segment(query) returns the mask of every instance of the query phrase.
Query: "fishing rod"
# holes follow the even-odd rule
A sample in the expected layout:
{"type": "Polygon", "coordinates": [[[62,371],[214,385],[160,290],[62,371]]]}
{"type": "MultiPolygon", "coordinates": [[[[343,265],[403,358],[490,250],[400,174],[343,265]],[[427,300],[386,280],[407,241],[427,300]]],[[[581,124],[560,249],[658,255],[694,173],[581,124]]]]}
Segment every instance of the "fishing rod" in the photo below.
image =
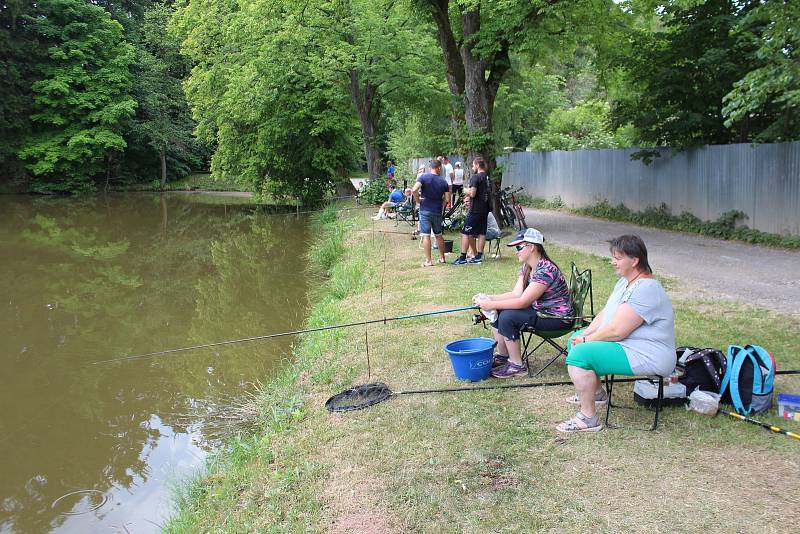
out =
{"type": "Polygon", "coordinates": [[[778,433],[783,434],[794,439],[800,440],[800,434],[788,431],[775,426],[752,419],[733,412],[730,412],[726,410],[720,409],[719,412],[740,420],[748,422],[755,425],[760,426],[774,433],[778,433]]]}
{"type": "Polygon", "coordinates": [[[350,323],[277,333],[234,340],[230,340],[205,344],[166,350],[94,362],[90,365],[95,365],[142,359],[173,353],[212,347],[280,337],[285,336],[309,333],[330,330],[334,329],[387,322],[456,312],[461,311],[476,309],[476,306],[465,307],[413,314],[359,321],[350,323]]]}
{"type": "Polygon", "coordinates": [[[411,236],[415,234],[412,232],[397,231],[385,230],[378,230],[363,229],[359,230],[354,230],[354,232],[363,233],[389,234],[394,234],[411,236]]]}

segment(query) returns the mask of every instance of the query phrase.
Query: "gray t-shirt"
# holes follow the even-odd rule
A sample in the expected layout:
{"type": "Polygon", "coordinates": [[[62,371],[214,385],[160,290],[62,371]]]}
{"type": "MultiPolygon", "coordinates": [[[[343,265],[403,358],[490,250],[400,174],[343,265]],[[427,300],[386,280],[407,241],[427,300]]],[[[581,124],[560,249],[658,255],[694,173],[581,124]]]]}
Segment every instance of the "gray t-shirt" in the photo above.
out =
{"type": "Polygon", "coordinates": [[[621,278],[617,283],[605,306],[603,326],[610,322],[621,304],[627,302],[644,322],[624,339],[618,342],[624,349],[633,372],[637,374],[646,375],[656,374],[667,377],[674,369],[676,362],[674,316],[671,303],[664,289],[657,280],[650,278],[637,280],[629,288],[627,279],[621,278]]]}

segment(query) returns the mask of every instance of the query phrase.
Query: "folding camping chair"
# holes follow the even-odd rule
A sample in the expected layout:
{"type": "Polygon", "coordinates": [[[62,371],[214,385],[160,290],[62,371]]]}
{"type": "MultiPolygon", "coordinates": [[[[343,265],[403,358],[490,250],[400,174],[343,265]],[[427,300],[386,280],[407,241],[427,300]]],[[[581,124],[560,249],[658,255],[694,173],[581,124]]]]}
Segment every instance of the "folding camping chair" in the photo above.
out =
{"type": "Polygon", "coordinates": [[[395,208],[395,226],[399,225],[400,221],[406,222],[413,227],[416,228],[417,224],[417,209],[415,200],[413,195],[395,208]]]}
{"type": "Polygon", "coordinates": [[[571,272],[569,284],[570,295],[574,316],[565,317],[565,319],[572,319],[572,325],[568,328],[555,331],[545,331],[527,327],[522,329],[521,336],[523,347],[523,361],[527,364],[530,377],[538,376],[560,357],[567,354],[566,349],[555,341],[555,339],[564,336],[589,325],[594,316],[591,269],[580,271],[573,261],[571,265],[571,272]],[[541,369],[533,373],[530,366],[530,358],[545,342],[558,351],[541,369]],[[531,339],[535,336],[541,338],[540,343],[530,351],[528,349],[531,339]],[[587,317],[582,315],[587,295],[590,303],[590,313],[587,317]]]}
{"type": "Polygon", "coordinates": [[[486,241],[486,248],[488,257],[495,259],[501,259],[501,240],[508,236],[508,232],[502,231],[495,237],[489,237],[487,234],[486,241]]]}

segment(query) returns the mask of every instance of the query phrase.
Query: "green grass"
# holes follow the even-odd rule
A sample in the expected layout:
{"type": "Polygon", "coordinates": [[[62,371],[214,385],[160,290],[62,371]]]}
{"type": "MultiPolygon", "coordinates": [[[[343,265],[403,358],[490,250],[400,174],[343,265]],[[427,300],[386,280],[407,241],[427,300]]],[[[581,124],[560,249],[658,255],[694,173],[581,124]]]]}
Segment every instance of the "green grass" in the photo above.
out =
{"type": "MultiPolygon", "coordinates": [[[[616,531],[745,532],[780,531],[800,518],[794,498],[798,491],[796,441],[721,417],[707,418],[679,408],[666,409],[657,433],[638,432],[633,425],[646,426],[653,414],[641,408],[618,412],[626,428],[591,435],[561,436],[552,427],[575,411],[563,401],[571,389],[565,387],[399,396],[362,411],[330,416],[323,407],[326,398],[354,384],[381,380],[395,390],[459,385],[441,348],[451,340],[489,334],[463,312],[303,335],[295,351],[295,361],[256,396],[256,430],[233,437],[211,462],[208,471],[182,492],[169,532],[450,532],[616,531]],[[756,494],[745,480],[758,484],[756,494]]],[[[308,322],[309,327],[464,306],[475,292],[504,292],[512,284],[519,267],[511,254],[479,266],[419,268],[422,252],[407,236],[357,232],[372,226],[363,214],[322,212],[317,219],[320,241],[343,241],[309,253],[328,273],[308,322]]],[[[800,320],[726,302],[675,300],[677,342],[723,348],[730,343],[758,343],[772,351],[780,368],[800,368],[800,320]]],[[[616,281],[607,259],[549,245],[548,252],[565,270],[571,261],[593,270],[596,310],[604,303],[616,281]]],[[[800,378],[780,376],[776,390],[800,392],[800,378]]],[[[547,380],[567,379],[562,361],[547,371],[547,380]]],[[[771,412],[757,418],[798,431],[771,412]]],[[[619,399],[630,402],[630,388],[619,387],[619,399]]],[[[662,279],[667,289],[680,287],[677,280],[662,279]]]]}

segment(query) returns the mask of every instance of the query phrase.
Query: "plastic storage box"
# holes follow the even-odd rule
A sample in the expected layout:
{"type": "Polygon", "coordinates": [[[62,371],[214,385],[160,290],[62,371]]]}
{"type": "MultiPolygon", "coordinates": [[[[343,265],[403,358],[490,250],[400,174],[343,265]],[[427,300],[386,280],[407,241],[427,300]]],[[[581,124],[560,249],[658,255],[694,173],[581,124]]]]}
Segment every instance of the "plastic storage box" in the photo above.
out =
{"type": "Polygon", "coordinates": [[[778,394],[777,401],[778,399],[778,415],[788,420],[800,421],[800,395],[782,394],[778,394]]]}

